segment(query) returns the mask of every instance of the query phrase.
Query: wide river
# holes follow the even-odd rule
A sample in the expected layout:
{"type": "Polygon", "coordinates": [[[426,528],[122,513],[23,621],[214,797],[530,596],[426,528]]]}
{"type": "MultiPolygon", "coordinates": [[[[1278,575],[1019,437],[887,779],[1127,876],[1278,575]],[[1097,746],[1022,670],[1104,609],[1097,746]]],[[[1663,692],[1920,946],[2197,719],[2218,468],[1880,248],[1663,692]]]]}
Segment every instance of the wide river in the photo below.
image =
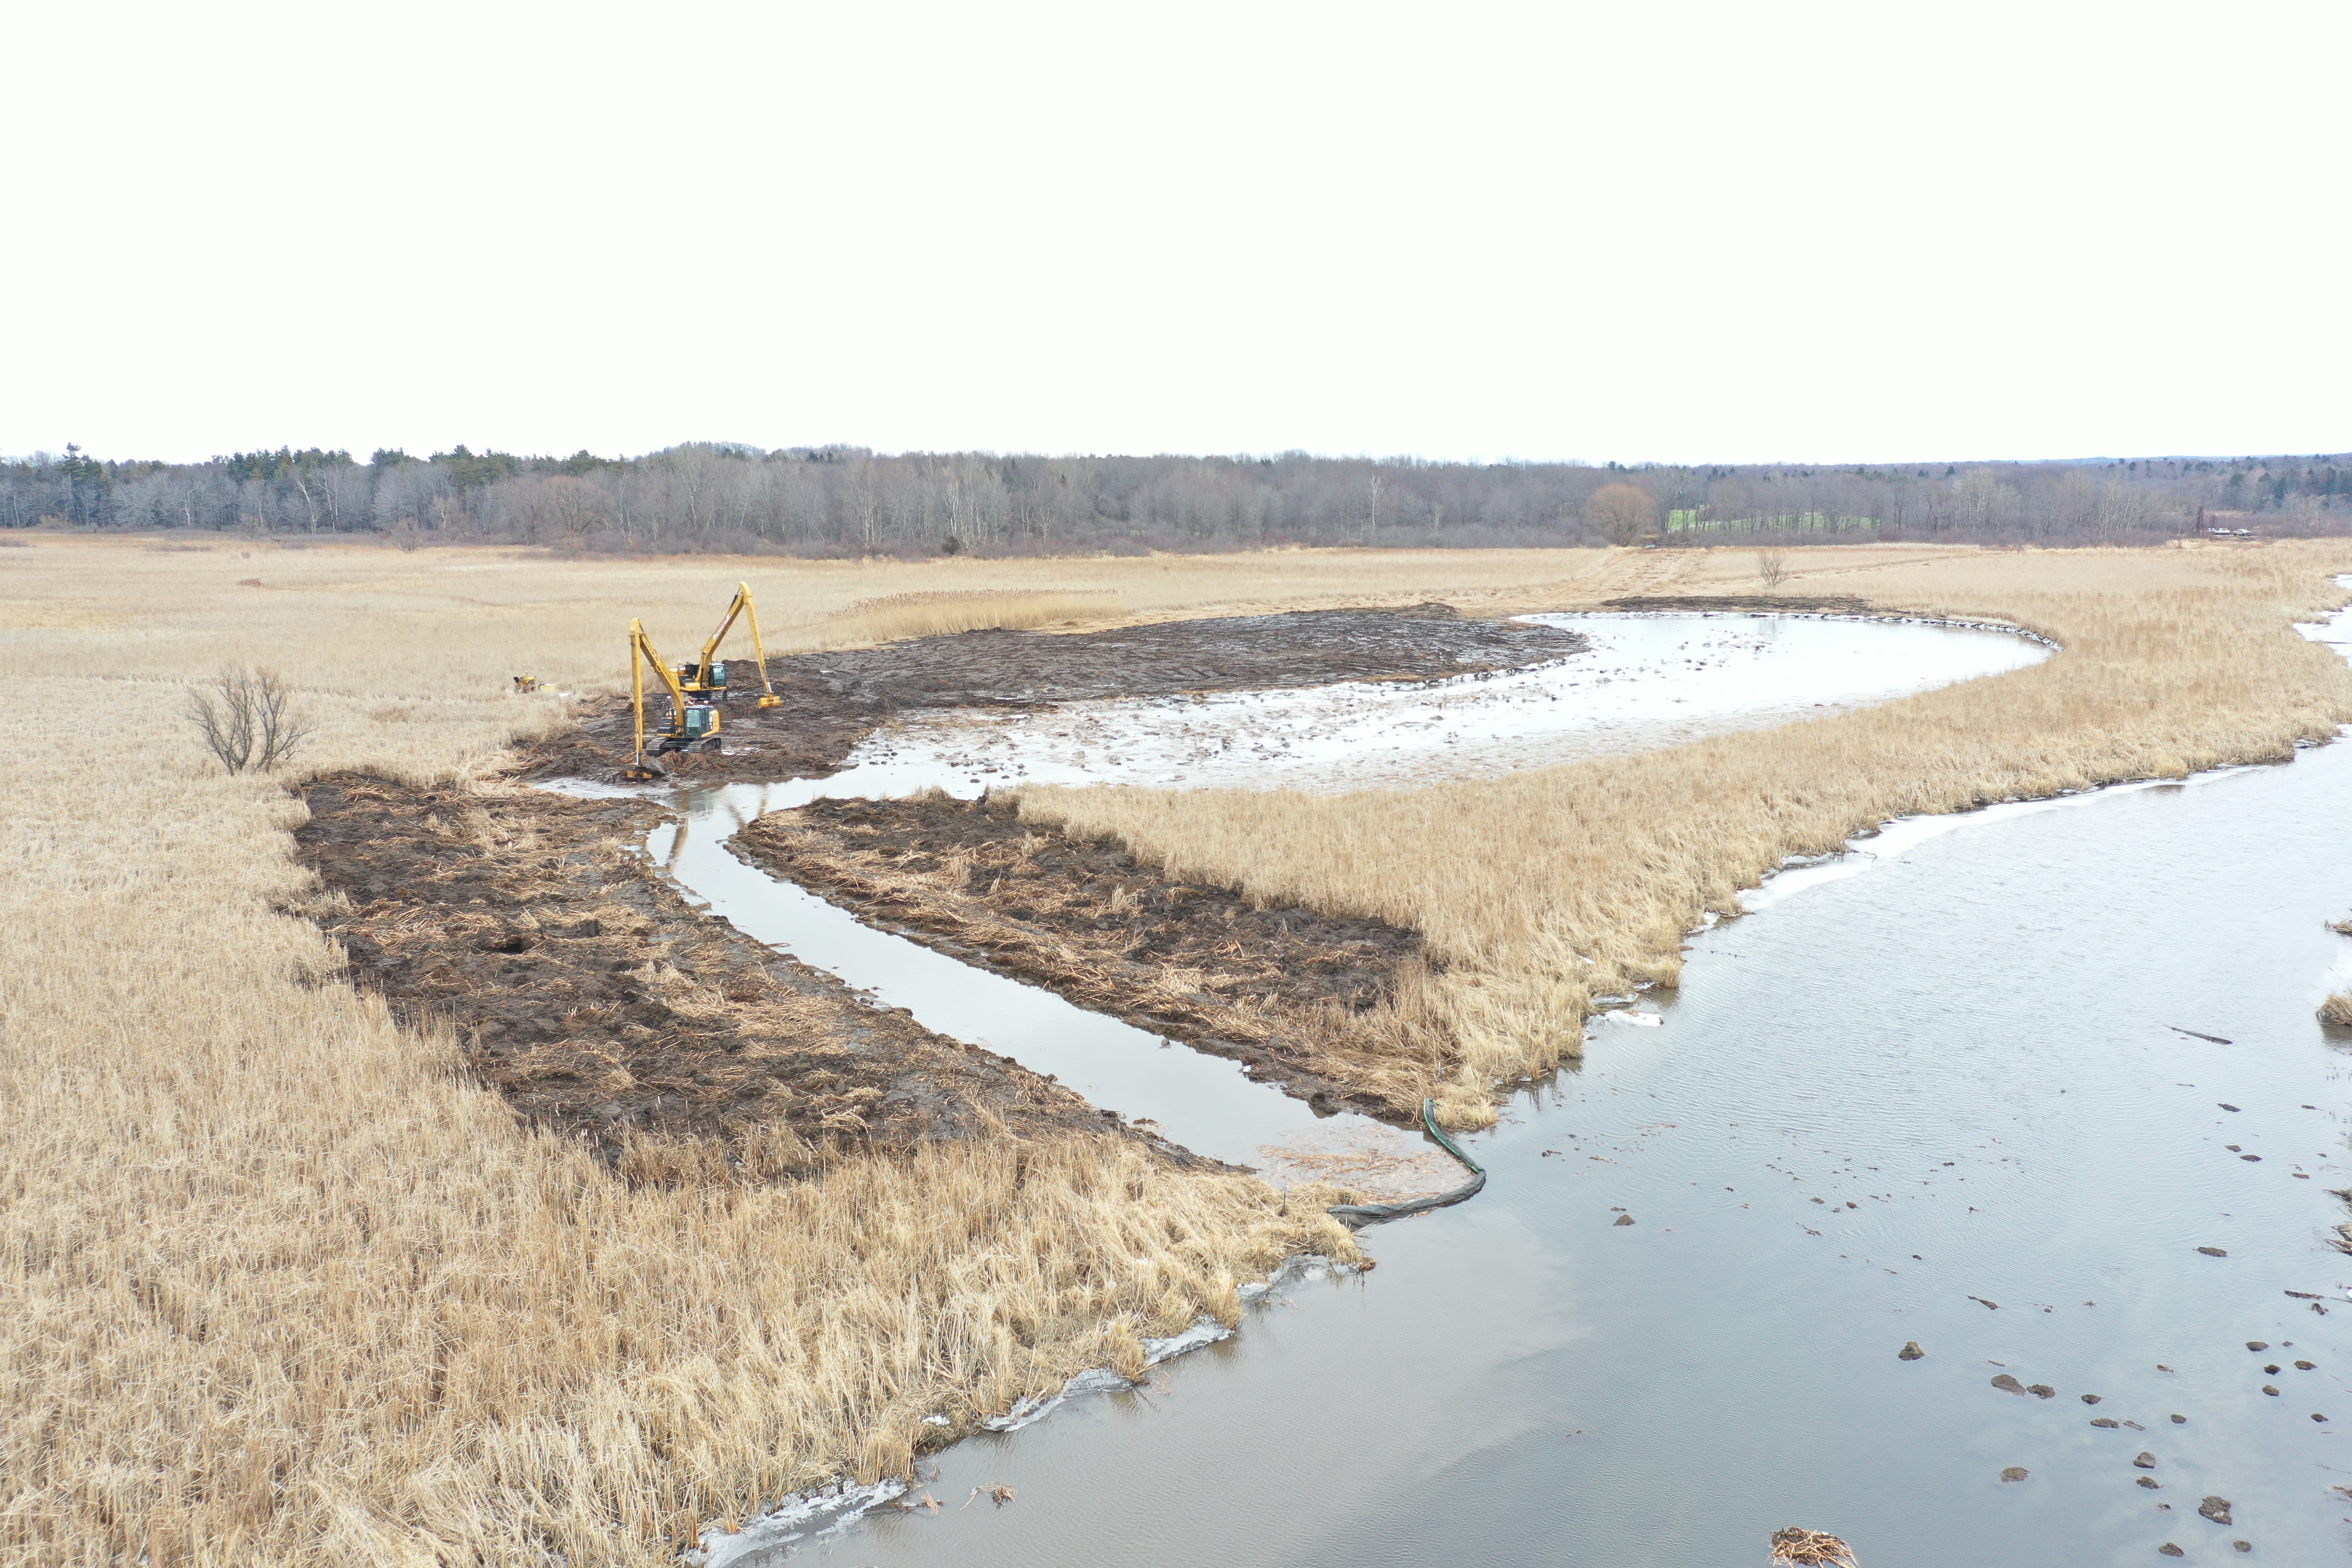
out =
{"type": "MultiPolygon", "coordinates": [[[[2343,1082],[2352,1035],[2325,1030],[2312,1009],[2352,979],[2352,942],[2326,928],[2352,906],[2352,747],[2303,752],[2293,763],[1899,827],[1832,866],[1783,874],[1748,914],[1693,938],[1682,988],[1593,1024],[1584,1063],[1515,1098],[1498,1127],[1468,1142],[1493,1177],[1472,1204],[1365,1233],[1377,1272],[1287,1285],[1223,1342],[1162,1364],[1146,1389],[1073,1399],[1034,1425],[948,1449],[925,1484],[945,1512],[879,1508],[847,1526],[712,1542],[722,1560],[835,1564],[1762,1564],[1770,1529],[1796,1523],[1844,1536],[1865,1565],[2147,1563],[2169,1542],[2193,1561],[2338,1562],[2347,1546],[2348,1259],[2329,1247],[2344,1212],[2343,1082]],[[958,1506],[982,1486],[1015,1488],[1013,1504],[958,1506]],[[2229,1499],[2228,1525],[2199,1516],[2207,1497],[2229,1499]]],[[[712,830],[749,807],[852,790],[840,779],[745,797],[742,786],[682,802],[690,823],[653,844],[682,882],[752,930],[960,1035],[1045,1065],[1087,1059],[1087,1039],[1025,1044],[1062,1004],[866,931],[793,888],[754,889],[712,830]],[[995,1014],[991,984],[1044,1012],[995,1014]]],[[[1230,1158],[1305,1120],[1216,1062],[1139,1037],[1131,1055],[1202,1067],[1200,1079],[1154,1083],[1120,1065],[1061,1074],[1091,1097],[1230,1158]]]]}

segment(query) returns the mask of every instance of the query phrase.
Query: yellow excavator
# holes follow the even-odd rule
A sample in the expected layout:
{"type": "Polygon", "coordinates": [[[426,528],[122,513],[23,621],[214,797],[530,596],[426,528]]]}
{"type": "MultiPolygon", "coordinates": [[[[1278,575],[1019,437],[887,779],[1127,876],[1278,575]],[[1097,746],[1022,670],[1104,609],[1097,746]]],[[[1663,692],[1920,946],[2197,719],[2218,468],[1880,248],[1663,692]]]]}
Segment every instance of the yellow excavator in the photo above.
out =
{"type": "Polygon", "coordinates": [[[719,750],[722,721],[721,706],[730,689],[728,666],[716,658],[718,647],[740,616],[749,622],[762,694],[755,706],[765,710],[781,704],[768,674],[756,610],[747,584],[740,584],[717,627],[702,647],[699,661],[674,670],[653,647],[639,620],[632,619],[629,638],[635,743],[631,761],[623,777],[643,781],[667,775],[654,758],[669,752],[719,750]],[[669,725],[648,747],[646,735],[645,670],[649,665],[667,690],[671,701],[669,725]]]}

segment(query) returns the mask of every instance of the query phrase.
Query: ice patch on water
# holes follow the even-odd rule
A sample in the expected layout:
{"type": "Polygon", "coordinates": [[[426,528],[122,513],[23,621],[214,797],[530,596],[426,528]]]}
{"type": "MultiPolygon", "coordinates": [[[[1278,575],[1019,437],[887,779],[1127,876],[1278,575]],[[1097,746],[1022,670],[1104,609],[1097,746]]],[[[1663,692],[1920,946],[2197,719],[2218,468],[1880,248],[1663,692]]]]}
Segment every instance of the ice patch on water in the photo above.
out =
{"type": "Polygon", "coordinates": [[[871,736],[849,757],[844,778],[869,775],[887,794],[896,776],[919,776],[962,795],[992,783],[1119,783],[1199,787],[1320,789],[1409,786],[1652,748],[1732,731],[1808,719],[2036,663],[2050,650],[2030,633],[1971,624],[1767,615],[1531,615],[1525,621],[1574,626],[1592,642],[1589,651],[1524,669],[1424,681],[1357,681],[1307,689],[1068,702],[1040,710],[1012,713],[970,710],[911,713],[871,736]]]}
{"type": "Polygon", "coordinates": [[[803,1539],[833,1535],[843,1531],[865,1513],[904,1494],[908,1488],[903,1480],[887,1479],[870,1486],[855,1487],[841,1483],[784,1499],[732,1534],[716,1525],[707,1526],[699,1535],[700,1546],[682,1553],[680,1560],[699,1568],[724,1568],[751,1555],[803,1539]]]}
{"type": "MultiPolygon", "coordinates": [[[[875,1508],[895,1500],[909,1490],[906,1481],[887,1479],[871,1486],[855,1487],[839,1483],[782,1499],[733,1533],[713,1523],[701,1531],[698,1547],[682,1553],[680,1561],[696,1568],[725,1568],[750,1556],[800,1541],[837,1535],[875,1508]]],[[[979,1425],[992,1432],[1009,1433],[1033,1424],[1074,1397],[1133,1390],[1137,1384],[1106,1367],[1079,1372],[1057,1389],[1023,1400],[1001,1415],[983,1419],[979,1425]]],[[[1244,1306],[1256,1306],[1284,1289],[1353,1272],[1353,1268],[1312,1253],[1287,1257],[1265,1280],[1243,1285],[1235,1292],[1244,1306]]],[[[1231,1337],[1235,1331],[1204,1314],[1178,1335],[1143,1339],[1147,1365],[1153,1365],[1231,1337]]],[[[948,1425],[946,1415],[929,1415],[926,1424],[948,1425]]]]}

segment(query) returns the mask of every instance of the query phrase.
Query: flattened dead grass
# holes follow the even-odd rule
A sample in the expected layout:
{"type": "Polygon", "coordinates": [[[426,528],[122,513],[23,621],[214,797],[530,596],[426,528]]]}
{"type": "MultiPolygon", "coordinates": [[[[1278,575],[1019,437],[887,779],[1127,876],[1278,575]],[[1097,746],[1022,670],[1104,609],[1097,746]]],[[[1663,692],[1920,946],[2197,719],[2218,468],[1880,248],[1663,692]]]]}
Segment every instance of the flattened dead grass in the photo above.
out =
{"type": "Polygon", "coordinates": [[[821,635],[826,647],[858,647],[917,637],[982,629],[1029,629],[1058,625],[1105,621],[1120,615],[1118,595],[1113,593],[1005,592],[982,589],[903,592],[857,602],[823,625],[821,635]]]}

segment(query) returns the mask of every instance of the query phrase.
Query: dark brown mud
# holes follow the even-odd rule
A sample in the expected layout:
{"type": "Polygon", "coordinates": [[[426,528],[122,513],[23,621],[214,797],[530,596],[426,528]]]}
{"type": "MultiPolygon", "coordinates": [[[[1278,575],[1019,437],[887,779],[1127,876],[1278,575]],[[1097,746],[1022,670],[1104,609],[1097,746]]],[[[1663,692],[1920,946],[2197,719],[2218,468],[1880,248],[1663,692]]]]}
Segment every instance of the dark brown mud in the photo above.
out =
{"type": "MultiPolygon", "coordinates": [[[[664,760],[680,777],[697,782],[819,776],[836,770],[862,739],[901,710],[1025,706],[1087,699],[1309,687],[1351,680],[1429,680],[1542,663],[1583,650],[1589,643],[1574,630],[1468,617],[1441,603],[1396,609],[1348,609],[1167,622],[1074,634],[987,630],[916,639],[875,647],[771,658],[768,668],[782,705],[756,710],[748,686],[730,694],[724,721],[725,752],[677,754],[664,760]]],[[[543,743],[524,761],[526,777],[601,776],[625,762],[634,740],[627,700],[612,698],[583,718],[581,727],[543,743]]],[[[666,700],[648,706],[648,727],[666,722],[666,700]]]]}
{"type": "MultiPolygon", "coordinates": [[[[343,947],[354,984],[384,996],[405,1024],[454,1030],[467,1067],[530,1122],[588,1143],[634,1178],[725,1181],[791,1174],[841,1154],[900,1152],[923,1141],[1032,1135],[1115,1124],[1076,1095],[1011,1060],[937,1035],[688,906],[632,847],[661,813],[646,802],[577,800],[532,791],[479,793],[339,773],[303,789],[311,817],[295,834],[299,857],[320,886],[301,910],[343,947]]],[[[1128,1129],[1181,1163],[1195,1157],[1128,1129]]]]}
{"type": "Polygon", "coordinates": [[[972,963],[1054,991],[1077,1005],[1248,1064],[1252,1074],[1327,1111],[1346,1109],[1410,1125],[1447,1056],[1442,1034],[1420,1019],[1414,1003],[1432,967],[1418,933],[1375,920],[1337,917],[1293,907],[1258,907],[1231,889],[1180,882],[1108,841],[1070,839],[1055,828],[1021,820],[1016,803],[930,795],[892,800],[825,800],[762,816],[734,838],[736,853],[881,927],[972,963]]]}
{"type": "Polygon", "coordinates": [[[1733,594],[1729,595],[1680,595],[1621,596],[1601,602],[1610,610],[1633,612],[1693,611],[1721,611],[1773,614],[1868,615],[1881,613],[1868,600],[1848,595],[1733,594]]]}

